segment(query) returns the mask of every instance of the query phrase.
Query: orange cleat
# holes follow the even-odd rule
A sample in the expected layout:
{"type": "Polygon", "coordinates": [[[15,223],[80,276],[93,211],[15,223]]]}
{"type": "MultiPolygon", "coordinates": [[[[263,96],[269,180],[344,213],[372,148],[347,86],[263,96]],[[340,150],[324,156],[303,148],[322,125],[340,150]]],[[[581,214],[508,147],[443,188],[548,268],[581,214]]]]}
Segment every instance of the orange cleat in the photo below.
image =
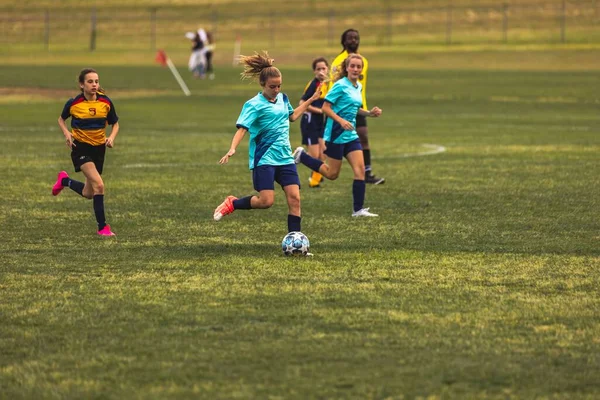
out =
{"type": "Polygon", "coordinates": [[[214,220],[217,221],[221,220],[223,216],[233,213],[234,209],[233,202],[235,200],[237,200],[237,198],[233,196],[227,196],[227,197],[215,210],[213,216],[214,220]]]}

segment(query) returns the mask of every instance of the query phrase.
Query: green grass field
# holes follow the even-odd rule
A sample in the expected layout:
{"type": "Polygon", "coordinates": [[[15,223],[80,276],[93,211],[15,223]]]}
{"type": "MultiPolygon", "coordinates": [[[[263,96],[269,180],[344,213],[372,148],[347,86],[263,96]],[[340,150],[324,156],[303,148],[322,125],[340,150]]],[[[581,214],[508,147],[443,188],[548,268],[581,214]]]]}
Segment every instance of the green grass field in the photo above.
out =
{"type": "MultiPolygon", "coordinates": [[[[285,234],[287,207],[280,191],[271,210],[238,211],[217,223],[212,220],[212,211],[226,195],[252,194],[246,140],[228,166],[216,163],[228,148],[242,104],[259,90],[257,85],[239,81],[239,69],[220,61],[215,81],[194,81],[180,68],[194,96],[184,98],[168,70],[153,65],[151,52],[142,63],[127,55],[54,53],[28,59],[22,54],[8,54],[0,66],[0,178],[3,183],[0,212],[0,399],[238,398],[293,399],[594,399],[600,397],[600,177],[599,50],[566,47],[429,50],[363,49],[370,61],[369,102],[384,109],[383,117],[369,121],[375,173],[386,178],[385,185],[367,188],[367,202],[379,219],[351,219],[351,172],[346,164],[338,181],[302,191],[303,230],[310,239],[313,259],[285,258],[279,244],[285,234]],[[118,237],[106,240],[96,236],[92,204],[67,189],[56,198],[49,192],[59,170],[73,171],[56,120],[69,94],[76,94],[74,78],[81,67],[98,64],[101,81],[116,104],[122,126],[115,148],[109,151],[105,168],[107,216],[118,237]],[[445,152],[423,155],[443,145],[445,152]]],[[[310,54],[273,54],[284,75],[284,90],[295,103],[310,76],[310,54]]],[[[291,146],[300,144],[299,124],[292,125],[291,146]]],[[[179,65],[185,65],[185,52],[173,55],[179,65]]],[[[299,170],[304,183],[310,171],[299,170]]]]}

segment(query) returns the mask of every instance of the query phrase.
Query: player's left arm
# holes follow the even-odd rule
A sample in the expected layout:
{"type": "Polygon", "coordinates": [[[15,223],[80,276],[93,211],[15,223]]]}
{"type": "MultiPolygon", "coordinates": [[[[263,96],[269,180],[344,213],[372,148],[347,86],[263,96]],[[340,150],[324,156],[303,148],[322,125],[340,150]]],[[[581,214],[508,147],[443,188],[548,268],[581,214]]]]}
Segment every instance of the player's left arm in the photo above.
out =
{"type": "Polygon", "coordinates": [[[378,117],[382,114],[382,110],[378,107],[374,107],[370,110],[366,110],[361,108],[358,110],[358,115],[360,115],[366,117],[378,117]]]}
{"type": "Polygon", "coordinates": [[[106,147],[111,148],[114,146],[114,142],[119,132],[119,125],[118,121],[119,119],[116,112],[114,105],[111,100],[110,105],[110,109],[107,116],[107,123],[112,126],[111,133],[107,139],[105,143],[106,147]]]}
{"type": "MultiPolygon", "coordinates": [[[[307,86],[307,87],[302,97],[299,102],[299,105],[301,105],[314,94],[318,87],[319,88],[321,83],[320,82],[316,82],[316,80],[312,80],[307,86]]],[[[309,105],[306,111],[317,114],[322,114],[322,110],[320,108],[309,105]]]]}
{"type": "Polygon", "coordinates": [[[107,139],[106,138],[106,143],[105,143],[108,148],[112,148],[114,145],[114,141],[119,132],[119,124],[120,123],[116,122],[112,125],[111,133],[107,139]]]}
{"type": "Polygon", "coordinates": [[[319,87],[318,86],[312,96],[297,107],[289,117],[290,122],[293,122],[303,115],[302,114],[308,109],[308,108],[312,102],[320,98],[321,92],[321,88],[319,87]]]}

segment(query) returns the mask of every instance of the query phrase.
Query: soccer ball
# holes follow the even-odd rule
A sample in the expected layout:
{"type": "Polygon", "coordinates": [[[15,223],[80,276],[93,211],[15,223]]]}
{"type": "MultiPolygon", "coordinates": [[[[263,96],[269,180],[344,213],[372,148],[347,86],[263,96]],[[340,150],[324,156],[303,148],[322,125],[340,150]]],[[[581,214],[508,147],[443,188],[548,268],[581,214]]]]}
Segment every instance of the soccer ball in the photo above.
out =
{"type": "Polygon", "coordinates": [[[284,255],[289,256],[296,256],[305,255],[309,252],[309,248],[310,244],[308,238],[301,232],[290,232],[283,238],[282,243],[282,248],[284,255]]]}

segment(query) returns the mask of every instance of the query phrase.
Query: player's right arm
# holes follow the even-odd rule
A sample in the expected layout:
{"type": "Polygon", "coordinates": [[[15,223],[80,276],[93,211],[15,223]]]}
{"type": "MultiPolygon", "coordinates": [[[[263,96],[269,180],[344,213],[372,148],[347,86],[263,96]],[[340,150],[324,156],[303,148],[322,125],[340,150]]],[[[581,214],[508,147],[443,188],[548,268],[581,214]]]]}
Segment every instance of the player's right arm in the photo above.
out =
{"type": "Polygon", "coordinates": [[[252,99],[245,103],[239,116],[236,122],[236,126],[237,130],[232,140],[230,148],[226,155],[221,158],[219,162],[220,164],[224,164],[228,162],[229,157],[233,156],[236,152],[237,147],[254,123],[258,117],[259,113],[256,108],[252,105],[252,99]]]}
{"type": "Polygon", "coordinates": [[[336,122],[345,130],[354,130],[354,127],[352,123],[346,120],[341,117],[332,109],[332,105],[337,103],[342,97],[347,95],[344,90],[343,85],[336,82],[332,87],[325,97],[324,102],[322,109],[324,114],[329,118],[336,122]]]}
{"type": "Polygon", "coordinates": [[[228,152],[220,159],[219,163],[222,164],[226,164],[231,156],[232,156],[236,153],[236,149],[237,147],[243,139],[245,135],[248,130],[244,127],[239,127],[234,136],[232,140],[230,148],[228,152]]]}
{"type": "Polygon", "coordinates": [[[61,117],[63,116],[59,116],[58,120],[58,124],[62,131],[64,136],[65,136],[66,146],[70,149],[74,146],[72,134],[66,125],[66,121],[61,117]]]}
{"type": "Polygon", "coordinates": [[[355,129],[351,122],[348,121],[344,119],[334,112],[332,108],[331,107],[331,103],[327,101],[324,102],[322,109],[324,114],[328,117],[332,119],[336,122],[345,130],[351,130],[355,129]]]}
{"type": "Polygon", "coordinates": [[[72,132],[68,128],[66,124],[66,120],[70,117],[70,109],[73,99],[69,99],[65,105],[61,114],[58,119],[58,124],[65,137],[66,145],[70,150],[74,146],[72,132]]]}

